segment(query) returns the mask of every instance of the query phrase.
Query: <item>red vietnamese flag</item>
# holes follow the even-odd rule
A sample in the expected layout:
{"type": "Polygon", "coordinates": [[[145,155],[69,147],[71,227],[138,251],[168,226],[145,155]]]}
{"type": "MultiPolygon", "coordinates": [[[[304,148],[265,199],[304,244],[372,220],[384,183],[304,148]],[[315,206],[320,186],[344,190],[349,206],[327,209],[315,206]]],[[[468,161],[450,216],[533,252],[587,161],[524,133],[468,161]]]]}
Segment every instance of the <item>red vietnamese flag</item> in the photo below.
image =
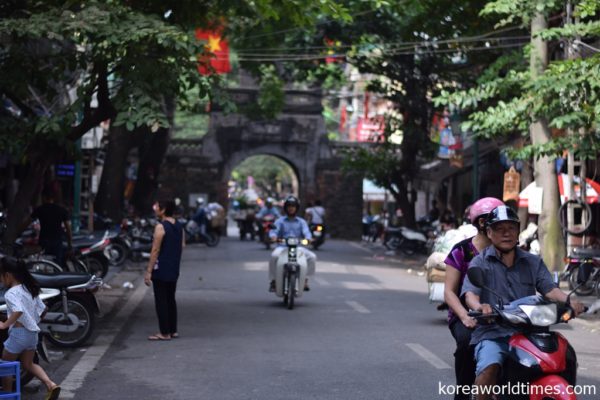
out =
{"type": "Polygon", "coordinates": [[[231,68],[229,60],[229,51],[228,42],[222,38],[221,30],[203,30],[198,28],[195,33],[196,39],[201,40],[206,42],[205,47],[205,52],[198,56],[199,63],[198,68],[199,73],[203,75],[208,75],[214,72],[219,74],[231,72],[231,68]]]}

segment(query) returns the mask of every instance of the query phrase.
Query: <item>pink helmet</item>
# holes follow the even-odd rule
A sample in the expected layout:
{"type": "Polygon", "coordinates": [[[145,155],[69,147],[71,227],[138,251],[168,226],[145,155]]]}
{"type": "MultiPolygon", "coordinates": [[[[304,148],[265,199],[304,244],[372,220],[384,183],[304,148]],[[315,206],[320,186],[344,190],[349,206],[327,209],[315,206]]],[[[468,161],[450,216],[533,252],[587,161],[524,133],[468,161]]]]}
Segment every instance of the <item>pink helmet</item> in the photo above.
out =
{"type": "Polygon", "coordinates": [[[485,197],[474,202],[471,206],[469,212],[469,218],[472,224],[476,225],[476,220],[481,216],[488,214],[495,208],[505,204],[500,200],[493,197],[485,197]]]}

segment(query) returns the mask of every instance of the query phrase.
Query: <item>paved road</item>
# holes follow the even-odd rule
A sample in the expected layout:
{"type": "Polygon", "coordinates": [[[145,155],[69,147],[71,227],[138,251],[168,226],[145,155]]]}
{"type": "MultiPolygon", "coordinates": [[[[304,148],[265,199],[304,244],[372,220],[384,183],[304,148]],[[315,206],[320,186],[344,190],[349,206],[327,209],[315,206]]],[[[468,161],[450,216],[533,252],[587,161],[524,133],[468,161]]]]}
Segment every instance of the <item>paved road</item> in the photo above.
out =
{"type": "MultiPolygon", "coordinates": [[[[91,347],[84,352],[71,352],[54,366],[51,373],[64,380],[65,398],[90,399],[186,399],[229,400],[252,399],[262,400],[325,399],[424,399],[452,398],[439,395],[439,385],[453,384],[452,356],[453,342],[445,324],[444,315],[427,302],[425,279],[407,269],[420,266],[417,260],[401,260],[378,255],[356,243],[330,240],[318,253],[317,275],[312,283],[312,290],[299,299],[295,310],[287,310],[279,299],[267,292],[266,262],[269,253],[257,243],[226,239],[215,249],[194,245],[186,248],[178,291],[181,338],[167,342],[148,342],[145,337],[157,331],[152,294],[141,286],[134,290],[125,305],[119,308],[91,347]]],[[[582,383],[600,385],[598,334],[581,325],[571,325],[562,329],[573,340],[580,357],[582,383]]]]}

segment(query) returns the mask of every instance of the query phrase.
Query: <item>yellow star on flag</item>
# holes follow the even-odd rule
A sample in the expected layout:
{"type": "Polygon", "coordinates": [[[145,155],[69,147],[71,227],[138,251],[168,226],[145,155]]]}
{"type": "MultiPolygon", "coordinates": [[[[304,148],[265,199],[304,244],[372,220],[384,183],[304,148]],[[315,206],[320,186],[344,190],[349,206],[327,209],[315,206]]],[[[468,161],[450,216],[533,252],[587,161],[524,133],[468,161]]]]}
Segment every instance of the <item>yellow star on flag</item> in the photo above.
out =
{"type": "Polygon", "coordinates": [[[220,42],[221,42],[221,38],[218,36],[209,35],[208,40],[208,46],[207,46],[210,52],[213,52],[222,50],[220,42]]]}

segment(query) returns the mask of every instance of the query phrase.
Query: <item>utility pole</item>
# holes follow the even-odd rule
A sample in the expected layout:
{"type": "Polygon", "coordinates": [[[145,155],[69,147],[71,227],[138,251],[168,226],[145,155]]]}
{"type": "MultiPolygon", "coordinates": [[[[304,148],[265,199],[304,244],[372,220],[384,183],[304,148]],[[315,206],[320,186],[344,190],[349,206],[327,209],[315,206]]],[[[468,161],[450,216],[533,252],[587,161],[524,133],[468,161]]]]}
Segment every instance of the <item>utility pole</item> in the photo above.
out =
{"type": "MultiPolygon", "coordinates": [[[[73,233],[78,233],[80,228],[80,222],[81,200],[81,161],[77,160],[75,163],[74,184],[73,213],[72,211],[72,227],[73,233]]],[[[81,152],[81,139],[77,139],[76,146],[81,152]]]]}
{"type": "Polygon", "coordinates": [[[478,141],[475,136],[473,139],[473,158],[472,165],[473,169],[472,178],[473,193],[472,200],[473,203],[480,198],[479,189],[479,146],[478,141]]]}
{"type": "MultiPolygon", "coordinates": [[[[574,151],[569,150],[567,156],[568,165],[567,170],[568,175],[567,196],[567,200],[579,200],[586,203],[586,177],[587,173],[585,163],[585,161],[575,159],[574,151]],[[579,182],[579,196],[575,190],[575,168],[578,168],[579,182]]],[[[586,218],[592,218],[587,213],[586,209],[579,204],[569,203],[567,207],[567,253],[569,254],[577,244],[574,236],[568,232],[572,232],[581,224],[585,225],[586,218]],[[577,224],[575,220],[575,212],[576,208],[581,210],[580,224],[577,224]]],[[[574,41],[578,41],[579,38],[573,39],[569,38],[567,42],[565,58],[573,61],[581,56],[574,46],[574,41]]],[[[566,24],[569,25],[573,24],[573,6],[571,0],[566,3],[566,24]]],[[[572,129],[568,129],[568,135],[573,136],[577,134],[572,129]]],[[[580,245],[585,245],[585,235],[583,241],[580,245]]]]}

